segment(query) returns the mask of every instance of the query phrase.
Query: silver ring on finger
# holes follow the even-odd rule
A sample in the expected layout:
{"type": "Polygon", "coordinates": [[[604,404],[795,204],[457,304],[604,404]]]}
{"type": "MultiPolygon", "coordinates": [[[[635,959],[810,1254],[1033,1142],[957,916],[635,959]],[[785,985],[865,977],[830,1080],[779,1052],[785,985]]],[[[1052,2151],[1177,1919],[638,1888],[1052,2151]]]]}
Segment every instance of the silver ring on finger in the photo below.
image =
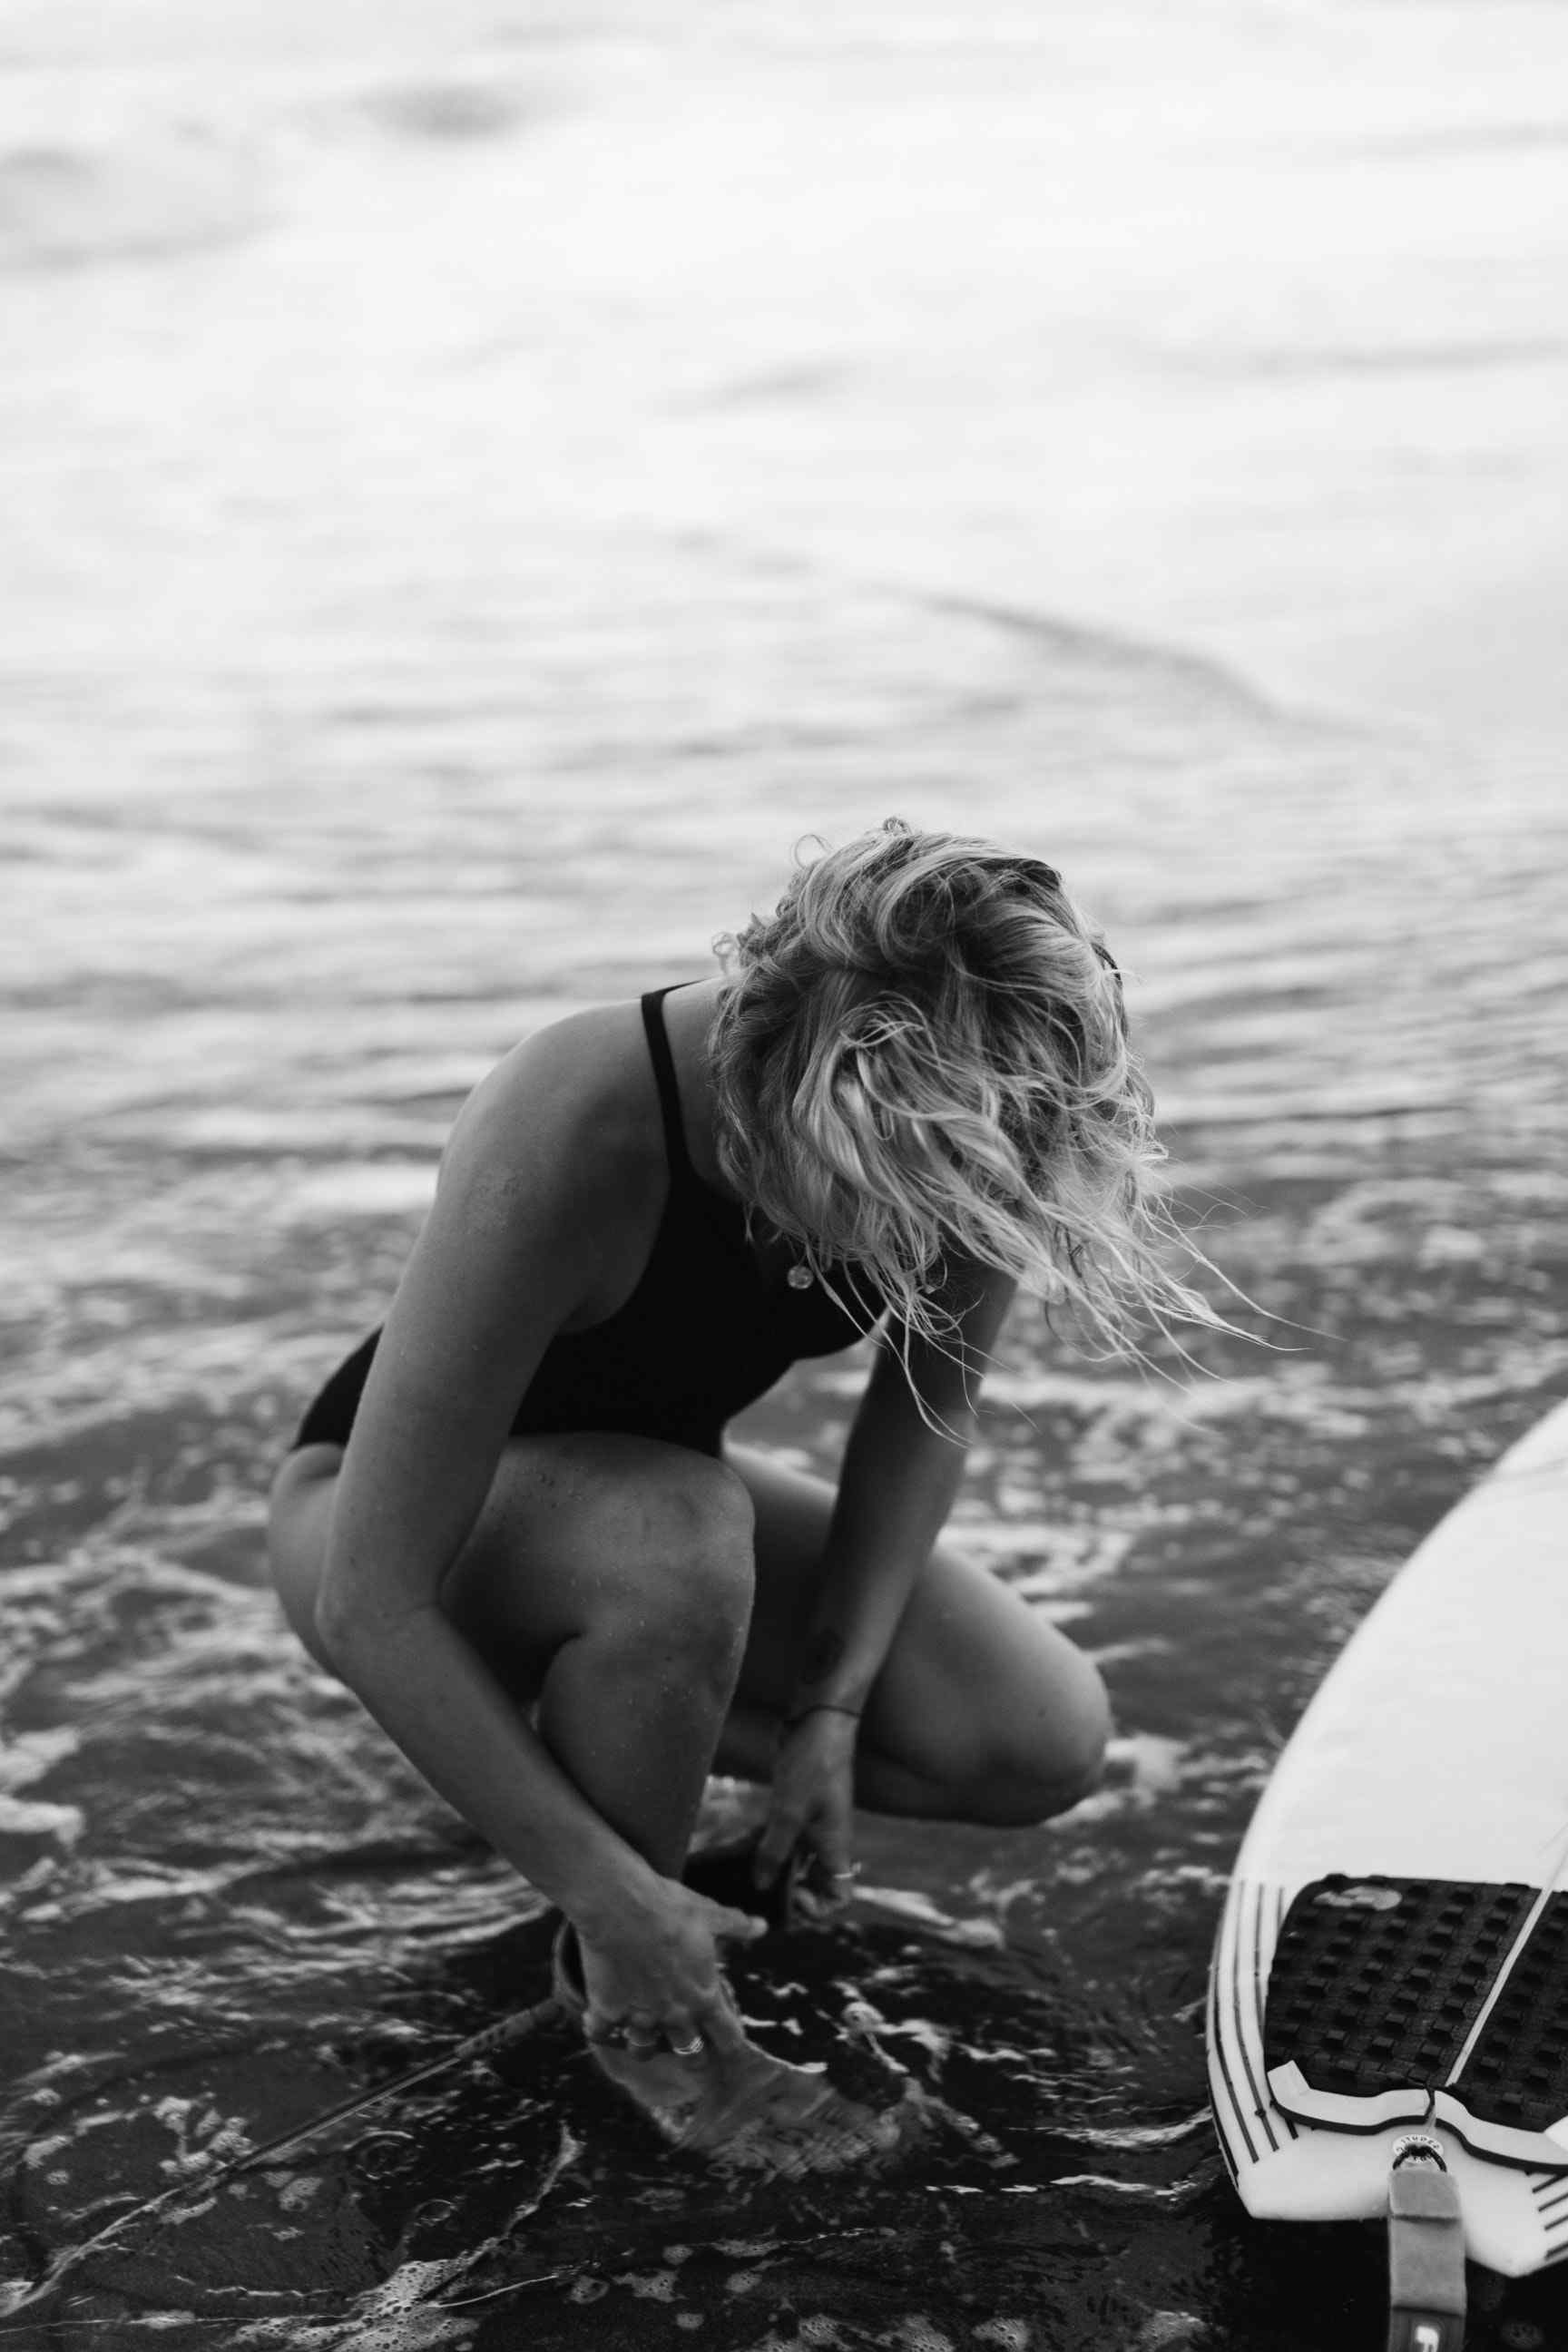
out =
{"type": "Polygon", "coordinates": [[[690,2058],[700,2053],[705,2045],[701,2032],[696,2032],[689,2041],[683,2042],[671,2039],[669,2044],[672,2053],[682,2058],[690,2058]]]}

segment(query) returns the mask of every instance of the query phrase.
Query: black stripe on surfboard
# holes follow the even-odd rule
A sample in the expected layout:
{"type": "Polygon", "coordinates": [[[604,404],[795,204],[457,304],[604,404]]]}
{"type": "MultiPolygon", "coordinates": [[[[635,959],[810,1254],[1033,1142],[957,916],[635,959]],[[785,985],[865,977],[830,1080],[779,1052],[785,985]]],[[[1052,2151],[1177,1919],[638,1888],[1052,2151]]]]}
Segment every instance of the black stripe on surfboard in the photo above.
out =
{"type": "Polygon", "coordinates": [[[1208,2046],[1211,2055],[1209,2073],[1209,2100],[1223,2159],[1234,2186],[1239,2181],[1239,2168],[1215,2085],[1215,2073],[1225,2073],[1225,2062],[1220,2043],[1219,2010],[1217,1995],[1218,1964],[1210,1969],[1207,2000],[1208,2046]]]}
{"type": "MultiPolygon", "coordinates": [[[[1278,1945],[1284,1918],[1289,1906],[1284,1887],[1279,1885],[1275,1891],[1275,1908],[1274,1929],[1269,1956],[1270,1969],[1278,1945]]],[[[1258,1974],[1261,1988],[1258,2012],[1258,2041],[1260,2051],[1263,2044],[1264,2024],[1267,1989],[1260,1965],[1258,1974]]],[[[1274,2111],[1279,2115],[1288,2137],[1293,2142],[1300,2137],[1300,2130],[1295,2120],[1276,2105],[1274,2111]]]]}
{"type": "Polygon", "coordinates": [[[1260,1883],[1257,1917],[1254,1979],[1258,1991],[1255,2004],[1256,2041],[1264,2084],[1260,2096],[1269,2115],[1277,2119],[1286,2137],[1294,2142],[1300,2135],[1296,2123],[1273,2099],[1262,2062],[1267,1997],[1267,1975],[1278,1946],[1280,1927],[1288,1906],[1283,1887],[1273,1888],[1274,1916],[1266,1966],[1263,1946],[1263,1915],[1265,1890],[1260,1883]]]}
{"type": "Polygon", "coordinates": [[[1215,2063],[1211,2074],[1211,2095],[1223,2144],[1235,2169],[1239,2158],[1232,2158],[1230,2132],[1226,2129],[1226,2119],[1215,2095],[1215,2073],[1218,2075],[1235,2130],[1245,2146],[1249,2162],[1258,2161],[1237,2099],[1226,2047],[1225,2028],[1227,2013],[1220,2000],[1220,1988],[1234,1936],[1236,1914],[1240,1898],[1233,1885],[1222,1919],[1211,1977],[1212,2029],[1211,2046],[1215,2063]]]}
{"type": "MultiPolygon", "coordinates": [[[[1260,2056],[1263,1983],[1263,1916],[1267,1889],[1261,1882],[1239,1882],[1231,1920],[1232,1933],[1228,1958],[1229,2012],[1221,2011],[1222,2031],[1215,2036],[1222,2073],[1248,2158],[1254,2164],[1262,2160],[1264,2151],[1254,2138],[1254,2128],[1270,2153],[1279,2150],[1281,2124],[1291,2140],[1299,2136],[1293,2123],[1276,2107],[1262,2081],[1255,2052],[1260,2056]],[[1227,2042],[1234,2045],[1235,2069],[1227,2053],[1227,2042]]],[[[1274,1890],[1277,1902],[1276,1926],[1283,1906],[1283,1891],[1274,1890]]]]}
{"type": "Polygon", "coordinates": [[[1249,2045],[1248,2022],[1259,2014],[1260,1977],[1258,1932],[1264,1889],[1255,1881],[1245,1885],[1236,1946],[1234,2019],[1237,2050],[1253,2105],[1250,2111],[1271,2152],[1280,2144],[1269,2112],[1270,2103],[1261,2086],[1249,2045]]]}
{"type": "MultiPolygon", "coordinates": [[[[1223,1977],[1237,1974],[1236,1954],[1239,1940],[1237,1929],[1244,1896],[1241,1882],[1235,1882],[1223,1918],[1214,1975],[1215,2026],[1213,2045],[1232,2115],[1250,2164],[1260,2161],[1237,2088],[1226,2049],[1226,2025],[1234,2022],[1235,2034],[1239,2041],[1239,2019],[1236,2016],[1234,1983],[1228,2006],[1220,2003],[1219,1988],[1223,1977]]],[[[1223,2116],[1219,2116],[1222,2140],[1226,2138],[1223,2116]]]]}
{"type": "Polygon", "coordinates": [[[1254,2060],[1247,2031],[1248,2020],[1260,2021],[1262,2010],[1261,1928],[1264,1890],[1260,1883],[1253,1883],[1247,1890],[1247,1900],[1243,1915],[1250,1967],[1250,2007],[1243,2007],[1242,1936],[1238,1935],[1236,2009],[1238,2047],[1258,2121],[1272,2150],[1277,2150],[1280,2142],[1272,2119],[1272,2103],[1254,2060]]]}
{"type": "Polygon", "coordinates": [[[1562,2196],[1563,2176],[1556,2174],[1536,2175],[1531,2177],[1530,2187],[1536,2204],[1544,2241],[1548,2249],[1540,2267],[1568,2258],[1568,2206],[1562,2196]]]}
{"type": "Polygon", "coordinates": [[[1560,2174],[1531,2175],[1531,2186],[1540,2214],[1544,2221],[1548,2216],[1553,2217],[1549,2224],[1551,2228],[1568,2227],[1568,2184],[1560,2174]]]}

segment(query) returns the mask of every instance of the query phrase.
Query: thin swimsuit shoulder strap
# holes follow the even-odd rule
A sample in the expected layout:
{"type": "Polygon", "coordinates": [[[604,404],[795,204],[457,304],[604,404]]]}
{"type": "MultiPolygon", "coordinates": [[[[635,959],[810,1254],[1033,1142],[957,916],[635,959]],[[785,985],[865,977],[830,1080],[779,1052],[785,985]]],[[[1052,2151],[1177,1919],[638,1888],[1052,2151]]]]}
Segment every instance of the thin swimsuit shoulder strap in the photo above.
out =
{"type": "Polygon", "coordinates": [[[695,1186],[698,1180],[686,1143],[678,1084],[661,1009],[663,1000],[679,982],[644,993],[639,1002],[660,1104],[668,1154],[672,1178],[687,1186],[695,1186]]]}

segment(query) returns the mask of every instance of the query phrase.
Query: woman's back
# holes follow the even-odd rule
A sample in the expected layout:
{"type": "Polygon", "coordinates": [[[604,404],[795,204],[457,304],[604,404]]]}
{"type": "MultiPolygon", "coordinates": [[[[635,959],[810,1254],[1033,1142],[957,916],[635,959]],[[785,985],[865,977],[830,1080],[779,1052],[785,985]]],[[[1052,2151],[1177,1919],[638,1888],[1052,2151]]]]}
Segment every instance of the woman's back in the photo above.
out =
{"type": "MultiPolygon", "coordinates": [[[[641,1043],[632,1041],[629,1006],[608,1008],[584,1023],[584,1046],[605,1101],[602,1132],[616,1160],[617,1193],[626,1212],[604,1235],[605,1282],[582,1312],[552,1336],[515,1411],[511,1435],[593,1428],[656,1436],[717,1455],[723,1423],[767,1391],[796,1359],[837,1351],[851,1345],[881,1309],[879,1297],[835,1276],[835,1286],[860,1303],[857,1320],[817,1286],[794,1287],[780,1255],[748,1244],[742,1204],[703,1181],[692,1163],[664,1017],[668,988],[647,992],[640,1001],[641,1043]]],[[[372,1333],[334,1372],[305,1417],[294,1444],[345,1444],[381,1334],[372,1333]]]]}

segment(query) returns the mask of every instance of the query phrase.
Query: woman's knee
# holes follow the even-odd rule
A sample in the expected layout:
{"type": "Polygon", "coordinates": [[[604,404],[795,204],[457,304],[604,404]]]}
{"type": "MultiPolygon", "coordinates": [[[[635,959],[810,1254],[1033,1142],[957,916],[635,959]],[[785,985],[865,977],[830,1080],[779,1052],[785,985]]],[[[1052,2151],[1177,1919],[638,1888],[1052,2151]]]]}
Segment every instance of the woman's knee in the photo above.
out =
{"type": "Polygon", "coordinates": [[[315,1612],[328,1541],[336,1478],[343,1456],[341,1446],[320,1444],[296,1449],[285,1457],[274,1478],[269,1497],[267,1528],[267,1552],[271,1579],[286,1620],[318,1665],[332,1672],[315,1626],[315,1612]]]}
{"type": "Polygon", "coordinates": [[[753,1528],[753,1508],[749,1492],[740,1475],[721,1460],[679,1445],[651,1441],[624,1441],[606,1464],[609,1473],[595,1481],[595,1496],[600,1515],[617,1536],[634,1532],[639,1548],[655,1555],[697,1549],[726,1557],[738,1550],[749,1556],[753,1528]]]}
{"type": "Polygon", "coordinates": [[[752,1599],[753,1509],[744,1481],[721,1461],[685,1449],[662,1444],[628,1476],[605,1483],[584,1535],[603,1565],[603,1585],[626,1629],[730,1657],[744,1641],[752,1599]]]}
{"type": "Polygon", "coordinates": [[[1054,1677],[1049,1697],[1037,1713],[994,1723],[984,1775],[992,1810],[989,1818],[1025,1826],[1068,1812],[1101,1785],[1112,1723],[1109,1696],[1097,1667],[1080,1653],[1075,1653],[1075,1670],[1069,1679],[1054,1677]]]}
{"type": "Polygon", "coordinates": [[[442,1583],[442,1607],[465,1631],[503,1643],[536,1680],[563,1643],[581,1639],[642,1646],[649,1658],[673,1651],[725,1666],[744,1637],[752,1595],[752,1505],[740,1477],[713,1458],[660,1442],[599,1433],[518,1440],[509,1448],[479,1525],[442,1583]]]}
{"type": "Polygon", "coordinates": [[[988,1572],[939,1547],[915,1594],[888,1668],[876,1727],[889,1752],[942,1788],[955,1816],[1019,1827],[1054,1817],[1081,1801],[1100,1781],[1111,1722],[1109,1699],[1099,1669],[1066,1636],[988,1572]]]}

